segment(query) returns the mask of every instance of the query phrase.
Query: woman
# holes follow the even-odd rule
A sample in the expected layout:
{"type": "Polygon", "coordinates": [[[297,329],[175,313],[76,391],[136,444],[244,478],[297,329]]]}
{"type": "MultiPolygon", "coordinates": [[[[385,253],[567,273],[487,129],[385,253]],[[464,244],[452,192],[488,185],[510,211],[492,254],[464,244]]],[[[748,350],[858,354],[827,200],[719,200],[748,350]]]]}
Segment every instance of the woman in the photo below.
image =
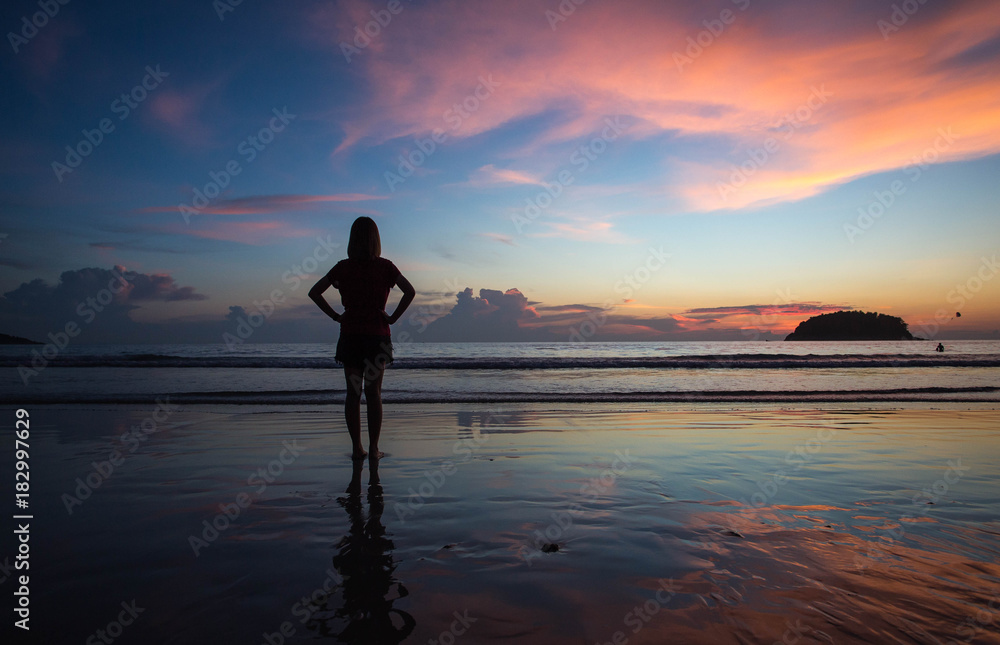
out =
{"type": "Polygon", "coordinates": [[[378,448],[382,417],[381,386],[385,366],[393,360],[389,326],[400,318],[415,296],[414,288],[391,261],[380,257],[381,247],[379,232],[375,222],[370,217],[359,217],[352,225],[348,247],[348,258],[339,262],[310,289],[309,296],[323,312],[342,325],[335,357],[343,365],[347,386],[345,406],[345,418],[353,445],[352,458],[361,459],[367,455],[361,443],[360,412],[361,392],[366,394],[370,457],[376,459],[385,455],[378,448]],[[331,286],[339,290],[345,311],[342,315],[335,312],[322,294],[331,286]],[[403,290],[403,296],[392,315],[385,312],[388,295],[394,285],[403,290]]]}

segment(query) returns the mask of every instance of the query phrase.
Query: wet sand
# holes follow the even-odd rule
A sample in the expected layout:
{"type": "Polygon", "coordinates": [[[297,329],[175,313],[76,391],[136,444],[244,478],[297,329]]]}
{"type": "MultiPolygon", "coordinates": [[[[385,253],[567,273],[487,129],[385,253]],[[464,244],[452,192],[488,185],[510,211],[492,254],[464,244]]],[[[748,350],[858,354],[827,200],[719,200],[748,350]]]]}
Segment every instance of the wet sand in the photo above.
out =
{"type": "MultiPolygon", "coordinates": [[[[339,408],[303,411],[188,408],[160,414],[155,421],[150,407],[35,407],[31,411],[31,627],[35,643],[82,643],[102,629],[118,643],[300,643],[324,637],[333,642],[686,643],[1000,643],[1000,411],[985,409],[743,410],[602,406],[387,406],[382,449],[387,452],[373,483],[370,462],[353,469],[339,408]],[[120,439],[145,421],[147,431],[120,439]]],[[[15,582],[6,569],[2,589],[10,604],[15,582]]],[[[5,531],[3,557],[16,552],[11,531],[5,531]]],[[[10,458],[0,468],[6,482],[14,481],[10,458]]]]}

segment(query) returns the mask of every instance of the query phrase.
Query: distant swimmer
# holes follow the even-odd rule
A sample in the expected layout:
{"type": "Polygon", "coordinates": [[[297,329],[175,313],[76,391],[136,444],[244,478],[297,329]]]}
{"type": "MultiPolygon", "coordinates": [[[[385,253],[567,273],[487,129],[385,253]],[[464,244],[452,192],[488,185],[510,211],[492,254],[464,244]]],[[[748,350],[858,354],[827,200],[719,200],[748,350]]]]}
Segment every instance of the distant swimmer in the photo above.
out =
{"type": "Polygon", "coordinates": [[[956,318],[960,318],[962,314],[960,312],[956,312],[955,316],[956,318]]]}
{"type": "Polygon", "coordinates": [[[944,352],[945,350],[943,344],[939,343],[935,351],[940,352],[944,352]]]}

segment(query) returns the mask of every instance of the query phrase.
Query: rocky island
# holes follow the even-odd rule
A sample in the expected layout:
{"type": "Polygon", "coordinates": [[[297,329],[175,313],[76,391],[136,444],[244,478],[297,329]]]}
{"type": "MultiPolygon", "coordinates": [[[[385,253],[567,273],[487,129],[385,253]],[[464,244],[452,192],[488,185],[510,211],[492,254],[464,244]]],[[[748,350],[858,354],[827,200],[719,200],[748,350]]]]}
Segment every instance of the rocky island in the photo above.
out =
{"type": "Polygon", "coordinates": [[[919,340],[909,332],[907,323],[898,317],[873,312],[851,311],[840,311],[814,316],[800,323],[793,332],[784,339],[788,341],[826,341],[849,340],[919,340]]]}
{"type": "Polygon", "coordinates": [[[38,342],[23,338],[0,333],[0,345],[28,344],[32,345],[43,344],[38,342]]]}

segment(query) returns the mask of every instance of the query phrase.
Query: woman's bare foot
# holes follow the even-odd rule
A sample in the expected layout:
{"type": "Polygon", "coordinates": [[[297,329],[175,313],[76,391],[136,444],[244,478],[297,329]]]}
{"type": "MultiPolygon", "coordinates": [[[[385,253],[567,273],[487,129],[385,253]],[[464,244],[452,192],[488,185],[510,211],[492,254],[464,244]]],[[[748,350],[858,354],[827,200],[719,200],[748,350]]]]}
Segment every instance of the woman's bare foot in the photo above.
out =
{"type": "Polygon", "coordinates": [[[379,460],[385,456],[385,453],[376,449],[372,449],[369,458],[371,460],[379,460]]]}
{"type": "Polygon", "coordinates": [[[352,460],[361,460],[365,458],[368,454],[362,449],[355,449],[351,456],[352,460]]]}

